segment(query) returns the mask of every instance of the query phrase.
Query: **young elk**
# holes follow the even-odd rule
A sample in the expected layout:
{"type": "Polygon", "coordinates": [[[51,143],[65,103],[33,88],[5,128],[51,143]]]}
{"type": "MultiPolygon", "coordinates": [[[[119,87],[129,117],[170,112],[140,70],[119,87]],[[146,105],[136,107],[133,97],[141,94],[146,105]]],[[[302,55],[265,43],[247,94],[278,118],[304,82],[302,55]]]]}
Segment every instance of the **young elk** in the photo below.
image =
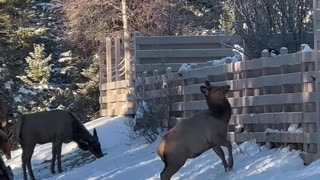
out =
{"type": "Polygon", "coordinates": [[[85,151],[89,150],[92,154],[99,158],[103,157],[103,155],[96,130],[94,129],[92,136],[89,132],[74,114],[70,112],[61,110],[55,110],[53,111],[49,111],[39,112],[31,114],[23,115],[21,120],[19,121],[17,133],[19,136],[20,143],[22,147],[22,164],[24,179],[27,179],[26,168],[28,168],[29,174],[31,179],[35,179],[32,169],[31,164],[31,158],[36,144],[52,143],[52,148],[51,173],[55,173],[55,162],[57,158],[58,164],[58,172],[61,173],[62,172],[61,163],[61,153],[62,143],[68,143],[74,141],[78,144],[79,148],[85,151]]]}
{"type": "Polygon", "coordinates": [[[226,93],[230,90],[230,85],[222,86],[211,86],[209,82],[205,80],[205,86],[201,86],[200,90],[205,97],[209,109],[201,112],[189,118],[185,119],[180,122],[166,133],[160,142],[157,152],[165,166],[160,175],[162,180],[169,180],[185,163],[188,158],[195,158],[204,152],[212,148],[221,159],[226,172],[228,171],[233,167],[232,144],[226,139],[227,135],[227,128],[231,115],[231,107],[226,97],[226,93]],[[228,163],[226,162],[224,153],[220,146],[224,146],[228,148],[228,163]]]}

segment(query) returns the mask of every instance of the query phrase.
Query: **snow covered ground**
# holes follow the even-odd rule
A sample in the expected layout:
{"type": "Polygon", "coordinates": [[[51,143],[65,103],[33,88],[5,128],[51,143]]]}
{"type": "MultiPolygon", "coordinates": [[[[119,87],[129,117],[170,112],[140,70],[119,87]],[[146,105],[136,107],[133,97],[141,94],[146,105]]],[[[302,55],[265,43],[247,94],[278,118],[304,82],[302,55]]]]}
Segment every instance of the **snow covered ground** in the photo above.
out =
{"type": "MultiPolygon", "coordinates": [[[[63,152],[62,165],[65,173],[51,175],[49,170],[51,154],[51,144],[37,146],[34,153],[32,161],[34,172],[37,179],[58,179],[79,180],[84,179],[97,180],[104,179],[127,180],[147,180],[159,179],[159,174],[163,168],[163,164],[156,154],[156,150],[159,140],[152,144],[146,144],[141,140],[131,140],[128,136],[128,129],[125,122],[129,119],[121,117],[115,118],[101,118],[93,122],[87,123],[86,126],[91,132],[96,126],[105,157],[97,159],[89,153],[78,150],[76,143],[71,143],[63,145],[63,152]]],[[[303,162],[299,156],[299,151],[290,151],[287,149],[269,149],[264,146],[260,147],[253,141],[242,143],[240,146],[234,145],[234,156],[235,164],[232,171],[225,173],[220,160],[211,150],[204,153],[196,159],[188,160],[185,166],[171,179],[179,179],[183,180],[188,179],[204,180],[223,179],[221,180],[244,179],[256,180],[265,179],[280,179],[284,180],[291,179],[320,179],[320,160],[308,166],[304,166],[303,162]]],[[[12,159],[5,162],[14,170],[15,179],[22,179],[21,162],[21,150],[12,152],[12,159]]]]}

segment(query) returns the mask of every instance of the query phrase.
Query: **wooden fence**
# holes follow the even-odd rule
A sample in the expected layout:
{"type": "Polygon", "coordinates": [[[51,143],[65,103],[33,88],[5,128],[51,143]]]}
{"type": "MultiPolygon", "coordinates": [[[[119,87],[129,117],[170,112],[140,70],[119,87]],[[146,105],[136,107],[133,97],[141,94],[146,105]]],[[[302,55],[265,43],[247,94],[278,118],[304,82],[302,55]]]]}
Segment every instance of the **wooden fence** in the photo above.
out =
{"type": "MultiPolygon", "coordinates": [[[[182,63],[196,63],[198,67],[206,66],[206,61],[213,60],[217,60],[223,58],[227,56],[233,56],[234,54],[232,51],[234,44],[239,44],[241,47],[243,44],[240,36],[230,36],[222,34],[220,35],[196,36],[140,36],[136,33],[134,38],[135,50],[135,59],[136,73],[139,77],[142,72],[146,71],[151,72],[156,68],[160,74],[164,72],[167,67],[171,67],[174,72],[178,70],[182,63]]],[[[147,74],[148,76],[153,74],[147,74]]]]}
{"type": "Polygon", "coordinates": [[[105,45],[105,52],[100,55],[101,60],[100,65],[100,84],[107,83],[124,80],[126,76],[126,63],[124,57],[125,57],[125,53],[123,45],[123,43],[119,37],[117,38],[106,38],[105,45]]]}
{"type": "MultiPolygon", "coordinates": [[[[317,104],[319,99],[318,94],[315,90],[315,79],[317,75],[315,71],[314,53],[311,51],[301,51],[296,53],[282,55],[274,57],[263,57],[262,58],[216,66],[209,66],[193,69],[183,73],[181,77],[176,73],[170,73],[171,79],[178,82],[173,94],[175,101],[172,106],[172,115],[177,116],[188,116],[198,111],[207,109],[205,101],[199,89],[205,80],[208,80],[215,85],[222,85],[229,84],[231,87],[231,92],[228,97],[231,104],[233,113],[229,127],[228,138],[234,142],[243,142],[255,138],[257,142],[266,143],[268,142],[277,144],[288,145],[303,150],[302,156],[306,164],[319,158],[320,151],[319,146],[319,121],[317,104]],[[238,125],[244,126],[244,132],[236,133],[234,128],[238,125]]],[[[131,105],[128,90],[130,86],[129,81],[119,81],[107,84],[103,84],[100,88],[101,92],[107,92],[100,97],[100,103],[105,106],[101,109],[101,116],[108,116],[133,114],[134,110],[131,105]]],[[[161,75],[146,77],[145,82],[148,87],[147,89],[152,92],[154,99],[159,95],[159,89],[161,86],[154,84],[163,82],[156,81],[161,75]]]]}

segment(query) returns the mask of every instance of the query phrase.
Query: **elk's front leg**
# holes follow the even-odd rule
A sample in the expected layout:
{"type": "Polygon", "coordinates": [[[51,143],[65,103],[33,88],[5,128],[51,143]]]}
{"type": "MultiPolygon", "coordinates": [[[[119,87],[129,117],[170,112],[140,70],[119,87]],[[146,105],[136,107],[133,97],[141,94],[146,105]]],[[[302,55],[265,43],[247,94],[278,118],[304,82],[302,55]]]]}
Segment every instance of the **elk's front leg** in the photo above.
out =
{"type": "Polygon", "coordinates": [[[225,158],[225,155],[222,149],[219,145],[213,145],[212,149],[215,151],[215,152],[220,158],[221,159],[224,166],[225,172],[230,171],[230,168],[229,168],[225,158]]]}
{"type": "Polygon", "coordinates": [[[57,145],[54,141],[52,144],[52,153],[51,166],[50,170],[53,175],[55,172],[55,164],[57,153],[57,145]]]}
{"type": "Polygon", "coordinates": [[[57,146],[57,153],[56,151],[57,154],[58,172],[61,173],[63,172],[61,165],[61,154],[62,142],[60,142],[57,146]]]}

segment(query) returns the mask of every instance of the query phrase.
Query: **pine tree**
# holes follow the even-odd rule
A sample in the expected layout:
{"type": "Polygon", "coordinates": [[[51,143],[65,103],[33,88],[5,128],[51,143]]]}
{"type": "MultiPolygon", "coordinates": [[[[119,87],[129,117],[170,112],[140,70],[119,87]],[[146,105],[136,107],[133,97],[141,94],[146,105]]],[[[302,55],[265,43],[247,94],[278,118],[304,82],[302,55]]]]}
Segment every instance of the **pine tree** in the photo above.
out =
{"type": "Polygon", "coordinates": [[[76,96],[76,98],[75,105],[73,110],[83,119],[87,119],[89,116],[89,119],[96,118],[95,116],[99,109],[99,77],[99,62],[100,60],[98,55],[94,55],[91,60],[91,62],[90,66],[82,71],[81,74],[86,78],[86,82],[84,83],[78,83],[79,88],[79,92],[76,96]]]}
{"type": "MultiPolygon", "coordinates": [[[[44,52],[44,45],[42,44],[35,44],[34,47],[34,52],[29,53],[31,54],[25,59],[28,65],[27,71],[26,69],[28,79],[30,78],[33,82],[34,83],[38,83],[43,84],[48,83],[48,81],[50,77],[50,67],[48,66],[48,62],[51,61],[51,53],[49,56],[45,57],[44,52]]],[[[30,82],[32,81],[25,81],[26,83],[30,85],[30,82]]]]}

